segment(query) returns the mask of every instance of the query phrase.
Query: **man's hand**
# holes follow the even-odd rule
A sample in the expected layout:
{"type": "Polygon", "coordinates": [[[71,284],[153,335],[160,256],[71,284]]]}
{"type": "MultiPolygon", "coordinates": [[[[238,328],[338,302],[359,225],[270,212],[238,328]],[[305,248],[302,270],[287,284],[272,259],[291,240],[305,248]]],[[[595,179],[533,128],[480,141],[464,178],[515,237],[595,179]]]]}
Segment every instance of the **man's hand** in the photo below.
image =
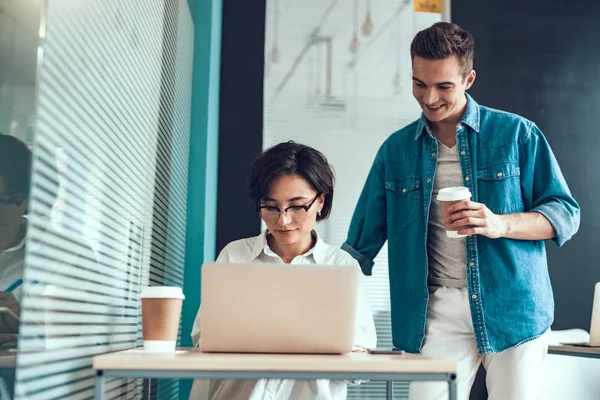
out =
{"type": "Polygon", "coordinates": [[[466,200],[455,203],[448,207],[448,216],[444,222],[446,229],[452,231],[457,231],[458,234],[465,235],[470,235],[479,234],[494,239],[506,236],[508,228],[506,223],[502,217],[493,213],[483,204],[466,200]]]}

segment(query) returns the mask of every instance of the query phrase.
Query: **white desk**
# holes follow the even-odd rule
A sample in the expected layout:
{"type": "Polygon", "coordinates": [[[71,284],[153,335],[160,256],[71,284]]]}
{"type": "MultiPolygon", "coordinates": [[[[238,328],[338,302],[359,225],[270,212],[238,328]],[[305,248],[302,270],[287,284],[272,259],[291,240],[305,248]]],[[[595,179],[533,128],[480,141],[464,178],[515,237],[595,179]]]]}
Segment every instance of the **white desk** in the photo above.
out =
{"type": "Polygon", "coordinates": [[[311,380],[316,379],[377,380],[392,381],[397,380],[416,381],[444,381],[449,383],[449,400],[456,400],[456,363],[431,359],[418,355],[372,355],[365,353],[354,353],[339,355],[257,354],[217,353],[204,353],[196,348],[183,348],[172,354],[146,353],[140,349],[130,350],[96,356],[93,360],[93,367],[96,371],[95,400],[104,399],[104,377],[140,378],[201,379],[255,379],[270,378],[311,380]]]}
{"type": "Polygon", "coordinates": [[[551,354],[563,355],[580,357],[591,358],[600,358],[600,347],[590,347],[567,345],[560,345],[556,346],[548,346],[548,353],[551,354]]]}

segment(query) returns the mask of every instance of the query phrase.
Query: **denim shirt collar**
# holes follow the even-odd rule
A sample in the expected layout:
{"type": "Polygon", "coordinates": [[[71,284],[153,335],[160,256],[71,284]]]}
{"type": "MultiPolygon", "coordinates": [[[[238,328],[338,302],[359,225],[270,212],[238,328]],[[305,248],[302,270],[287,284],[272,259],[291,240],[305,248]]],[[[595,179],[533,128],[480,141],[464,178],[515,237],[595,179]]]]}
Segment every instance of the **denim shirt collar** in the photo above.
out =
{"type": "MultiPolygon", "coordinates": [[[[467,93],[465,93],[467,100],[467,106],[461,122],[466,125],[472,128],[475,132],[479,133],[480,125],[480,110],[479,106],[475,100],[467,93]]],[[[420,119],[418,120],[415,138],[416,141],[420,137],[424,129],[427,129],[428,133],[432,136],[427,120],[424,114],[422,112],[420,119]]]]}

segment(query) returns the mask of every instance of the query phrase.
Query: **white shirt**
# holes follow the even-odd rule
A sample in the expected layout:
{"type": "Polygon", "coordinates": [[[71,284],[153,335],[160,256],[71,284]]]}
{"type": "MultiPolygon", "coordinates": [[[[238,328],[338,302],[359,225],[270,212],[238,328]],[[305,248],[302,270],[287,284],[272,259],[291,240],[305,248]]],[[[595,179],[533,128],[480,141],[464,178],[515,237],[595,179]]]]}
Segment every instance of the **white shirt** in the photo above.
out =
{"type": "MultiPolygon", "coordinates": [[[[25,236],[24,232],[26,228],[26,224],[22,226],[23,232],[23,238],[19,244],[0,253],[0,291],[4,291],[9,288],[12,284],[17,282],[23,278],[25,251],[25,236]]],[[[13,292],[18,301],[20,298],[22,284],[12,291],[13,292]]]]}
{"type": "MultiPolygon", "coordinates": [[[[260,380],[212,380],[208,386],[207,381],[195,381],[190,396],[190,400],[208,399],[213,400],[286,400],[290,399],[299,400],[342,400],[347,398],[347,382],[338,380],[332,381],[324,379],[311,381],[284,379],[262,379],[260,380]]],[[[223,249],[216,261],[224,263],[284,263],[282,259],[269,248],[266,238],[269,232],[265,231],[259,236],[232,242],[223,249]]],[[[315,245],[306,253],[296,257],[292,260],[291,264],[312,264],[349,265],[358,267],[357,261],[344,251],[324,243],[317,234],[315,245]]],[[[368,348],[376,346],[376,332],[372,312],[367,299],[364,285],[361,278],[358,296],[358,306],[354,342],[355,347],[368,348]]],[[[199,309],[192,331],[192,338],[195,346],[199,346],[201,331],[199,309]]]]}

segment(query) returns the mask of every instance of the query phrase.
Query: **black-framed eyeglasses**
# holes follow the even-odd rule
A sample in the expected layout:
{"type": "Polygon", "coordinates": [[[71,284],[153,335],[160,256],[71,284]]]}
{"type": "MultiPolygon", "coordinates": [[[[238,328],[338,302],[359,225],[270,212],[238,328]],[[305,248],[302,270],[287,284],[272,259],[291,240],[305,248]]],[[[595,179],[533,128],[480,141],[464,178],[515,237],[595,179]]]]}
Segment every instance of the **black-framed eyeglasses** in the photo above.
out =
{"type": "MultiPolygon", "coordinates": [[[[293,221],[300,222],[305,220],[310,209],[316,201],[321,195],[319,192],[314,199],[310,203],[306,205],[294,205],[283,209],[283,213],[289,218],[293,221]]],[[[266,222],[274,222],[278,220],[281,212],[281,208],[274,206],[270,206],[257,204],[257,209],[262,219],[266,222]]]]}
{"type": "Polygon", "coordinates": [[[7,194],[0,194],[0,206],[20,206],[24,203],[25,197],[21,195],[7,194]]]}

